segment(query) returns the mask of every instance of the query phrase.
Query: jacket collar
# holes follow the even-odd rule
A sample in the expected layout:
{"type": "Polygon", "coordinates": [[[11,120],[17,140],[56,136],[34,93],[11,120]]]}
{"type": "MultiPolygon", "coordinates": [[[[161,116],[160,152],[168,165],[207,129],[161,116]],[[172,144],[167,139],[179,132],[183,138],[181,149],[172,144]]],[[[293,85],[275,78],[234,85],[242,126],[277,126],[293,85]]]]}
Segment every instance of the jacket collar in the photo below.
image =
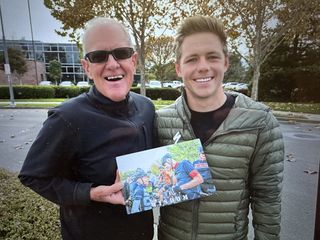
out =
{"type": "Polygon", "coordinates": [[[117,102],[113,101],[110,99],[106,97],[101,93],[99,92],[97,88],[93,85],[90,89],[87,95],[90,100],[95,106],[97,108],[109,113],[112,113],[118,115],[127,115],[125,116],[131,115],[133,110],[135,109],[133,101],[131,97],[129,92],[126,97],[123,101],[117,102]]]}
{"type": "MultiPolygon", "coordinates": [[[[236,97],[235,103],[233,107],[226,118],[217,130],[216,133],[217,134],[222,131],[238,131],[241,129],[247,129],[260,128],[264,126],[264,121],[267,113],[270,109],[264,105],[260,103],[254,101],[250,98],[244,95],[235,92],[231,92],[229,93],[236,97]]],[[[191,115],[189,108],[186,101],[186,94],[184,91],[181,96],[175,101],[176,108],[180,117],[183,121],[185,125],[190,125],[191,115]],[[182,105],[184,107],[178,107],[182,105]]]]}

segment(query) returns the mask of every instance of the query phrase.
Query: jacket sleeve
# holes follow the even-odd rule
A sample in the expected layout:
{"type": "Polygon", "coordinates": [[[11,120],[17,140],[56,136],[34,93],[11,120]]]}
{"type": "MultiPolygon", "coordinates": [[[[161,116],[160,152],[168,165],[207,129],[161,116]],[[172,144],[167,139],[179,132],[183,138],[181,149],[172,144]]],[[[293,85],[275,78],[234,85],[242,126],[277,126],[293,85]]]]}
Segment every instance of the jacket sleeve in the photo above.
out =
{"type": "Polygon", "coordinates": [[[76,146],[78,146],[78,138],[77,134],[73,129],[70,123],[65,120],[56,112],[53,113],[47,118],[35,141],[32,145],[27,155],[24,163],[18,177],[23,184],[36,192],[45,198],[59,205],[85,205],[90,203],[90,190],[92,183],[84,183],[76,181],[75,178],[74,160],[77,156],[76,146]]]}
{"type": "Polygon", "coordinates": [[[266,117],[265,125],[259,133],[255,152],[251,163],[250,178],[251,206],[252,210],[255,239],[259,240],[266,239],[280,239],[281,201],[281,196],[284,162],[284,145],[282,135],[277,121],[269,111],[266,117]]]}

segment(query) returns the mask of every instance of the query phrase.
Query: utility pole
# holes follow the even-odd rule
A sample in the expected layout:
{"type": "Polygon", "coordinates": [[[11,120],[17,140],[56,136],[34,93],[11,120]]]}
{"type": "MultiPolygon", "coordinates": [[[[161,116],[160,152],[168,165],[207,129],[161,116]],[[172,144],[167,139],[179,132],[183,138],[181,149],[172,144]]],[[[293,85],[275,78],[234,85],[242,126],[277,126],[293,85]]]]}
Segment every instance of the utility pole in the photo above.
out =
{"type": "Polygon", "coordinates": [[[4,65],[5,75],[7,75],[8,82],[9,86],[10,102],[10,107],[14,107],[16,106],[14,98],[14,94],[13,89],[11,78],[11,73],[9,61],[8,53],[7,49],[5,36],[3,19],[2,17],[1,4],[0,7],[0,15],[3,38],[3,42],[4,52],[5,61],[4,65]]]}
{"type": "Polygon", "coordinates": [[[27,0],[28,6],[29,20],[30,24],[31,34],[33,49],[34,62],[35,68],[36,81],[37,85],[39,84],[38,77],[37,65],[36,56],[35,47],[33,34],[32,21],[31,16],[30,5],[29,0],[27,0]]]}

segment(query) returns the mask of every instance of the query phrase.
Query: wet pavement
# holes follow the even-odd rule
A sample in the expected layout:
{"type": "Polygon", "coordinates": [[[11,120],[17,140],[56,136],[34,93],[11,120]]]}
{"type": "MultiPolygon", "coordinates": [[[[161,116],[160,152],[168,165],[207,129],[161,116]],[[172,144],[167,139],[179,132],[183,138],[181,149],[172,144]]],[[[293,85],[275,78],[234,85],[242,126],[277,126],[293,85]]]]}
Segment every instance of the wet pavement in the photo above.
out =
{"type": "MultiPolygon", "coordinates": [[[[288,240],[313,239],[314,224],[316,203],[317,184],[319,173],[320,149],[320,115],[308,114],[295,114],[279,112],[274,112],[280,123],[285,142],[285,167],[283,188],[282,223],[281,240],[288,240]]],[[[0,109],[0,167],[1,167],[13,172],[18,172],[22,166],[25,156],[47,116],[47,109],[0,109]]],[[[250,226],[249,239],[253,239],[252,228],[250,226]]]]}

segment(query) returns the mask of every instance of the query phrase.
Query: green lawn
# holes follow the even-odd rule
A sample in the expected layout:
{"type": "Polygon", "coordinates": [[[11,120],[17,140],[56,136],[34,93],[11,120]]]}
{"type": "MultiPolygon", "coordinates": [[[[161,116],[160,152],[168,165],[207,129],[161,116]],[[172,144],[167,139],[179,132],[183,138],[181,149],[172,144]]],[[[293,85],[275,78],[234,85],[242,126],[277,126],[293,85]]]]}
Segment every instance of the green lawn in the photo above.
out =
{"type": "MultiPolygon", "coordinates": [[[[306,113],[320,114],[320,103],[289,103],[269,102],[265,102],[271,109],[279,111],[301,112],[306,113]]],[[[16,108],[51,108],[56,106],[66,99],[59,99],[53,98],[55,99],[19,99],[15,100],[16,108]],[[24,103],[28,101],[30,103],[24,103]]],[[[152,100],[155,105],[156,109],[158,109],[168,105],[174,101],[168,100],[152,100]]],[[[8,107],[9,103],[8,99],[0,99],[0,107],[8,107]]]]}

